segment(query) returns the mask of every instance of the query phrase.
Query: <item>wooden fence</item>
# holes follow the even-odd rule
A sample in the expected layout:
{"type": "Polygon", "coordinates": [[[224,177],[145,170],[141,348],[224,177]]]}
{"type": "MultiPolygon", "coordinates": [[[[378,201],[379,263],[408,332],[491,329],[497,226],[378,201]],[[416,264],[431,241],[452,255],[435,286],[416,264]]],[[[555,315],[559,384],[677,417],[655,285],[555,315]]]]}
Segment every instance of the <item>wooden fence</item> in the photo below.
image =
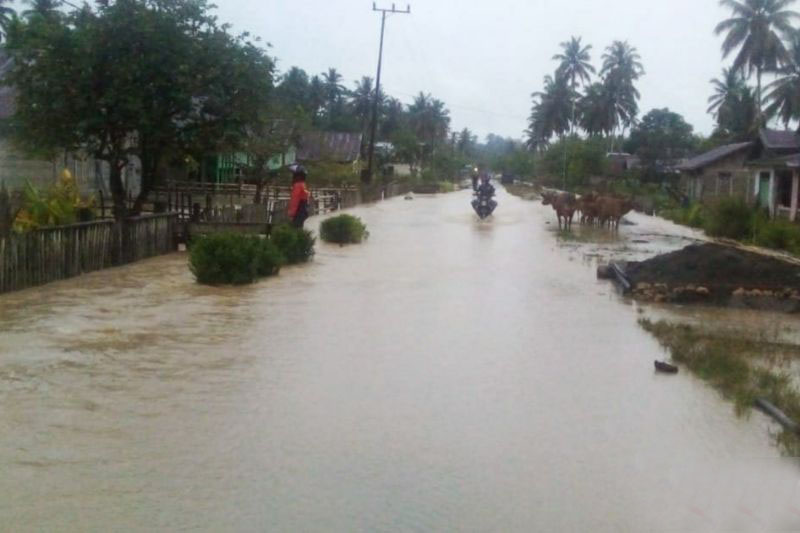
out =
{"type": "Polygon", "coordinates": [[[18,290],[76,276],[81,274],[174,251],[174,236],[177,219],[176,214],[162,214],[130,218],[121,223],[108,220],[46,228],[22,234],[12,234],[0,238],[0,293],[18,290]]]}

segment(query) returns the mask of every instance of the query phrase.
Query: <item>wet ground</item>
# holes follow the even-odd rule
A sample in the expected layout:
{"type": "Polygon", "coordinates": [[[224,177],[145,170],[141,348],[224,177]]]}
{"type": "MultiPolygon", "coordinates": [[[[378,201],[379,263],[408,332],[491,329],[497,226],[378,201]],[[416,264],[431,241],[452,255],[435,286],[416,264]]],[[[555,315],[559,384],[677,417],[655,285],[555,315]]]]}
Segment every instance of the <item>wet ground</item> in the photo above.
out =
{"type": "MultiPolygon", "coordinates": [[[[397,199],[352,210],[368,224],[372,236],[366,245],[342,248],[319,245],[316,261],[250,287],[210,288],[195,285],[180,253],[0,298],[0,531],[795,531],[800,529],[800,464],[782,456],[768,435],[775,428],[760,413],[737,419],[730,404],[692,376],[663,377],[652,373],[652,359],[664,357],[658,343],[636,325],[638,316],[666,316],[759,329],[754,314],[727,310],[636,307],[594,276],[597,259],[641,259],[691,243],[698,235],[657,219],[632,214],[618,237],[589,232],[559,235],[550,209],[502,194],[496,217],[481,224],[470,211],[468,192],[409,200],[397,199]]],[[[782,315],[756,315],[767,325],[788,336],[797,331],[796,318],[782,315]]]]}

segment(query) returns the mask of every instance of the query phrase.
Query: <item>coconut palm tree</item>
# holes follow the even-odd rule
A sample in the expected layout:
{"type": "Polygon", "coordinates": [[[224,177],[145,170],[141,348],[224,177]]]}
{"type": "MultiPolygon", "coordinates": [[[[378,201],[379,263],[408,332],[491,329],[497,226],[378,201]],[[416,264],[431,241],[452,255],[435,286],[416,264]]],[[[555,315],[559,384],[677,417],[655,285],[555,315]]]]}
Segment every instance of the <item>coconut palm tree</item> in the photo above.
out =
{"type": "Polygon", "coordinates": [[[778,70],[778,78],[766,87],[767,93],[764,99],[767,104],[765,115],[770,118],[777,117],[787,128],[790,122],[800,117],[800,33],[796,33],[793,37],[789,49],[789,61],[778,70]]]}
{"type": "Polygon", "coordinates": [[[580,100],[578,106],[581,126],[590,136],[611,135],[615,126],[612,100],[609,95],[606,86],[602,83],[598,82],[587,87],[585,94],[580,100]]]}
{"type": "Polygon", "coordinates": [[[7,5],[11,4],[11,0],[0,0],[0,29],[2,32],[2,40],[5,40],[5,35],[7,34],[9,26],[11,25],[12,21],[16,19],[17,15],[15,10],[7,5]]]}
{"type": "Polygon", "coordinates": [[[322,81],[324,89],[326,113],[329,127],[332,126],[344,103],[344,99],[347,94],[347,90],[342,83],[343,79],[342,75],[334,68],[329,68],[328,71],[322,74],[322,81]]]}
{"type": "Polygon", "coordinates": [[[775,71],[783,64],[789,61],[789,54],[781,38],[793,34],[792,21],[800,17],[797,12],[787,9],[796,0],[721,0],[719,4],[732,10],[732,17],[720,22],[714,30],[717,35],[726,34],[722,46],[723,57],[727,58],[733,51],[738,50],[732,68],[750,76],[755,71],[757,81],[755,97],[759,116],[761,116],[762,96],[762,76],[764,72],[775,71]]]}
{"type": "Polygon", "coordinates": [[[555,77],[548,75],[544,78],[543,90],[532,95],[533,105],[528,127],[529,146],[536,149],[546,147],[553,136],[563,137],[570,130],[570,120],[574,95],[570,87],[569,79],[562,73],[557,71],[555,77]]]}
{"type": "MultiPolygon", "coordinates": [[[[591,75],[597,72],[590,62],[591,58],[590,53],[591,45],[582,46],[582,38],[577,38],[573,36],[570,41],[560,43],[563,50],[561,54],[557,54],[552,58],[560,62],[558,69],[560,73],[569,80],[573,94],[577,94],[578,83],[587,84],[591,79],[591,75]]],[[[573,102],[572,124],[573,128],[575,124],[575,112],[576,102],[573,102]]]]}
{"type": "Polygon", "coordinates": [[[731,68],[723,68],[721,77],[710,80],[715,92],[708,98],[709,105],[707,112],[718,118],[721,110],[726,108],[729,103],[741,96],[741,92],[747,88],[741,72],[731,68]]]}
{"type": "MultiPolygon", "coordinates": [[[[590,55],[591,45],[583,46],[580,39],[573,36],[571,40],[560,44],[564,52],[555,55],[553,59],[559,61],[558,73],[569,81],[571,99],[570,132],[574,130],[576,123],[576,111],[578,96],[577,87],[579,81],[587,84],[590,80],[590,74],[595,73],[595,69],[590,63],[590,55]]],[[[567,179],[568,151],[568,145],[564,142],[563,167],[564,178],[565,184],[567,179]]]]}
{"type": "MultiPolygon", "coordinates": [[[[602,57],[603,63],[601,74],[610,105],[610,109],[613,125],[613,130],[621,126],[623,130],[633,124],[638,114],[638,101],[641,96],[634,83],[645,73],[640,57],[636,48],[631,46],[627,41],[615,41],[607,48],[602,57]]],[[[613,152],[613,136],[611,149],[613,152]]]]}
{"type": "Polygon", "coordinates": [[[35,15],[41,15],[46,16],[51,14],[57,10],[64,3],[60,0],[25,0],[24,3],[32,7],[22,13],[23,17],[28,18],[35,15]]]}

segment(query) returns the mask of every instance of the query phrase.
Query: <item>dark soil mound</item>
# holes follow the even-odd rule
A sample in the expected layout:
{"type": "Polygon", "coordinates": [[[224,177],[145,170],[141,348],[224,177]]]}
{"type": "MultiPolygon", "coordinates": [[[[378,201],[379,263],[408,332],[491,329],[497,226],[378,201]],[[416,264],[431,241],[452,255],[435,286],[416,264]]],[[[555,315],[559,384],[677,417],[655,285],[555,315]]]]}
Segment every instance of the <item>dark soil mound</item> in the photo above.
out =
{"type": "Polygon", "coordinates": [[[675,252],[658,256],[647,261],[628,264],[626,270],[627,275],[634,286],[639,283],[664,284],[672,287],[690,284],[707,287],[713,291],[721,289],[728,289],[732,292],[738,288],[779,289],[800,289],[800,267],[779,259],[716,244],[707,243],[690,246],[675,252]]]}

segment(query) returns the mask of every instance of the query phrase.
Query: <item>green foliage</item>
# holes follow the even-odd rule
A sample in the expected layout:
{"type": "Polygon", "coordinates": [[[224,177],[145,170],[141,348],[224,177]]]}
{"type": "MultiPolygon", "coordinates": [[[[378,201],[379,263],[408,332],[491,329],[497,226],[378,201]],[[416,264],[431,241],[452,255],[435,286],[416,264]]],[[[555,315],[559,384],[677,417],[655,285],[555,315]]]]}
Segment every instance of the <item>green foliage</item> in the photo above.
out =
{"type": "Polygon", "coordinates": [[[286,260],[287,264],[295,264],[307,262],[314,256],[314,245],[316,240],[310,231],[302,229],[295,228],[288,225],[282,225],[273,229],[270,238],[272,242],[280,251],[286,260]]]}
{"type": "Polygon", "coordinates": [[[94,216],[91,210],[94,199],[83,200],[81,197],[72,174],[65,170],[58,182],[43,192],[28,181],[25,187],[23,197],[23,204],[14,221],[14,229],[19,232],[27,231],[43,227],[71,224],[80,221],[86,221],[94,216]]]}
{"type": "Polygon", "coordinates": [[[267,106],[274,65],[266,53],[243,37],[232,36],[217,22],[205,0],[128,0],[58,11],[56,16],[34,16],[19,20],[9,29],[7,50],[15,59],[5,81],[17,88],[16,112],[8,125],[16,141],[25,148],[50,151],[79,149],[111,165],[110,185],[118,216],[124,215],[126,191],[120,172],[135,156],[142,161],[142,196],[153,187],[158,164],[166,154],[191,155],[198,161],[212,151],[239,147],[250,126],[262,117],[262,109],[267,106]]]}
{"type": "Polygon", "coordinates": [[[756,224],[755,243],[760,246],[788,251],[796,254],[800,252],[800,227],[796,224],[786,220],[767,220],[756,224]]]}
{"type": "Polygon", "coordinates": [[[697,140],[693,133],[693,127],[685,121],[682,116],[665,108],[652,110],[642,118],[640,122],[634,127],[628,140],[625,144],[625,151],[639,155],[650,179],[658,177],[660,170],[658,166],[660,161],[668,160],[674,160],[686,157],[696,149],[697,140]]]}
{"type": "Polygon", "coordinates": [[[581,139],[575,135],[551,145],[543,154],[537,169],[539,175],[553,178],[560,185],[564,170],[564,159],[566,154],[567,164],[568,186],[573,187],[585,185],[592,176],[603,176],[607,173],[608,164],[606,156],[606,148],[604,140],[599,138],[581,139]]]}
{"type": "Polygon", "coordinates": [[[709,210],[705,225],[706,232],[711,236],[742,240],[753,238],[754,212],[743,199],[733,198],[723,200],[713,205],[709,210]]]}
{"type": "Polygon", "coordinates": [[[320,236],[326,242],[342,244],[360,243],[369,236],[366,227],[360,219],[351,215],[343,214],[329,218],[322,222],[320,229],[320,236]]]}
{"type": "Polygon", "coordinates": [[[703,229],[706,225],[707,211],[702,204],[697,203],[688,207],[671,209],[661,212],[662,216],[676,223],[699,229],[703,229]]]}
{"type": "Polygon", "coordinates": [[[190,250],[190,268],[199,283],[214,285],[230,284],[237,285],[251,283],[262,277],[274,275],[278,273],[285,260],[279,249],[270,241],[256,236],[228,233],[217,233],[202,237],[192,243],[190,250]]]}
{"type": "MultiPolygon", "coordinates": [[[[772,367],[769,363],[769,356],[789,356],[797,357],[800,347],[794,345],[742,337],[734,333],[720,333],[694,326],[674,324],[663,321],[655,322],[642,318],[639,322],[642,328],[654,335],[663,347],[668,349],[674,361],[682,364],[719,391],[724,397],[733,401],[739,414],[745,414],[753,405],[756,398],[765,398],[795,420],[800,419],[800,394],[794,389],[793,382],[781,369],[772,367]]],[[[777,439],[786,451],[797,451],[800,447],[800,436],[785,432],[777,439]]]]}

